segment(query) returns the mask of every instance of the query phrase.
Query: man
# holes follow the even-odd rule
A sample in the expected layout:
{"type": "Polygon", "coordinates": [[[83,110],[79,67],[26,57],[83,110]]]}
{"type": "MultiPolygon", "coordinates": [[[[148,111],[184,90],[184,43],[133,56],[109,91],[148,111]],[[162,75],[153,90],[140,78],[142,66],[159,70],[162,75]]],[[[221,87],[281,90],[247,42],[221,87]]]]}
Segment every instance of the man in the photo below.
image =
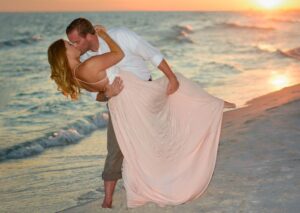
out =
{"type": "MultiPolygon", "coordinates": [[[[160,52],[146,41],[135,33],[125,28],[116,28],[108,30],[107,32],[122,49],[125,55],[121,62],[107,69],[107,75],[109,79],[113,84],[112,89],[103,93],[93,94],[93,97],[98,101],[106,101],[111,97],[116,95],[120,92],[122,87],[121,83],[113,81],[120,70],[129,71],[136,75],[141,79],[146,81],[151,79],[151,74],[146,65],[145,60],[149,61],[163,72],[169,80],[166,94],[169,95],[175,92],[179,86],[177,79],[160,52]]],[[[83,18],[78,18],[71,22],[66,31],[69,40],[75,47],[81,51],[81,62],[93,56],[103,54],[110,51],[107,45],[101,38],[96,35],[93,25],[87,20],[83,18]]],[[[109,115],[107,131],[107,148],[108,152],[102,176],[104,182],[105,196],[102,205],[103,208],[112,208],[112,197],[118,179],[122,178],[121,171],[123,157],[116,139],[111,120],[109,115]]]]}

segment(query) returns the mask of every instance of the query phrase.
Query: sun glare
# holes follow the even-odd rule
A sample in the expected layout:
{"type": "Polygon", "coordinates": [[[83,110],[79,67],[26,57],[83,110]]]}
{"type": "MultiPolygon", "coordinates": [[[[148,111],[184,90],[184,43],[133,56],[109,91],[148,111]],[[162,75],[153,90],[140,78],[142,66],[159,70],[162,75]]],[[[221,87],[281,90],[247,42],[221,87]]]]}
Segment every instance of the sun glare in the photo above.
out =
{"type": "Polygon", "coordinates": [[[276,75],[272,76],[271,80],[271,84],[278,89],[288,86],[290,82],[289,83],[289,79],[287,75],[281,74],[274,74],[276,75]]]}
{"type": "Polygon", "coordinates": [[[283,0],[257,0],[257,2],[259,5],[261,7],[265,9],[276,9],[280,7],[283,3],[283,0]]]}

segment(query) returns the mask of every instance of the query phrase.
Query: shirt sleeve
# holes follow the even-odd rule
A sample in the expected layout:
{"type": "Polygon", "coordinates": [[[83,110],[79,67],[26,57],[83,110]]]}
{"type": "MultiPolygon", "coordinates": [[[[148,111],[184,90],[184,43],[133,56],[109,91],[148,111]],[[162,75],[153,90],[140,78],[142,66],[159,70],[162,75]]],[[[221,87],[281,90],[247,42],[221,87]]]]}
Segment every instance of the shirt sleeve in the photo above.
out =
{"type": "Polygon", "coordinates": [[[148,60],[157,68],[164,58],[164,57],[161,52],[147,41],[140,36],[134,32],[126,28],[121,28],[118,33],[119,41],[125,42],[126,46],[131,50],[133,54],[141,56],[144,60],[148,60]]]}

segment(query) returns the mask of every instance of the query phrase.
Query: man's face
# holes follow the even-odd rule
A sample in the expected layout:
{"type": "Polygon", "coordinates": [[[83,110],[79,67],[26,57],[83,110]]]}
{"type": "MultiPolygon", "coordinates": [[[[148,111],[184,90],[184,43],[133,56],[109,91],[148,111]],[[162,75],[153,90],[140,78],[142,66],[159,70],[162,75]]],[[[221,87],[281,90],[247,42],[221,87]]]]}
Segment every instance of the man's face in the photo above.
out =
{"type": "Polygon", "coordinates": [[[74,30],[68,34],[67,35],[67,36],[69,40],[74,46],[76,48],[81,52],[81,55],[85,53],[89,50],[89,40],[86,38],[89,36],[82,37],[76,29],[74,30]]]}

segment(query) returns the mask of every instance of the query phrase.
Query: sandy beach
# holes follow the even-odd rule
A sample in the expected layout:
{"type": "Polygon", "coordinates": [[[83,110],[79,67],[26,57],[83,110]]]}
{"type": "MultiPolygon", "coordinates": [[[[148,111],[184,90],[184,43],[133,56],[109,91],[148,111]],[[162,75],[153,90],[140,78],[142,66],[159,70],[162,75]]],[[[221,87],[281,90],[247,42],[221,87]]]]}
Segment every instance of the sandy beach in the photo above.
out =
{"type": "MultiPolygon", "coordinates": [[[[56,4],[60,8],[50,13],[39,10],[26,1],[31,12],[1,13],[0,20],[3,25],[0,35],[0,109],[0,212],[40,212],[47,213],[60,212],[230,212],[299,212],[299,162],[299,148],[300,52],[300,10],[282,11],[261,10],[241,11],[224,10],[223,4],[232,8],[236,3],[247,5],[244,1],[237,2],[221,1],[210,5],[221,7],[222,11],[201,10],[183,11],[176,2],[172,2],[173,7],[177,5],[180,11],[149,11],[147,6],[147,11],[102,11],[104,5],[97,2],[97,7],[101,7],[101,11],[92,10],[86,11],[76,10],[68,12],[63,10],[62,4],[56,4]],[[162,52],[174,72],[178,72],[197,83],[212,95],[237,104],[239,108],[230,111],[225,110],[217,162],[213,177],[206,192],[199,199],[179,206],[160,208],[154,204],[148,204],[140,208],[127,210],[126,199],[122,181],[118,182],[112,210],[102,209],[103,183],[101,176],[106,156],[106,121],[107,107],[105,103],[99,104],[83,92],[81,98],[75,102],[68,100],[59,93],[55,84],[50,78],[50,69],[47,57],[47,49],[52,42],[59,38],[66,38],[65,31],[68,24],[77,17],[84,17],[109,29],[117,27],[126,27],[139,35],[162,52]]],[[[148,62],[154,80],[164,74],[158,70],[148,62]]],[[[280,2],[277,0],[258,0],[253,2],[280,2]]],[[[68,4],[67,9],[78,5],[83,9],[82,4],[68,4]]],[[[15,11],[20,6],[9,1],[15,11]]],[[[200,0],[192,3],[202,5],[200,0]]],[[[293,0],[300,7],[300,1],[293,0]]],[[[153,5],[161,5],[152,0],[153,5]]],[[[48,9],[51,5],[42,4],[48,9]]],[[[138,4],[125,4],[133,6],[138,4]]]]}
{"type": "Polygon", "coordinates": [[[300,155],[300,146],[299,142],[300,134],[300,83],[259,97],[247,102],[246,107],[224,112],[220,145],[219,146],[217,162],[212,181],[203,196],[191,202],[176,206],[170,206],[161,208],[152,203],[133,209],[126,208],[126,197],[124,189],[122,187],[122,181],[119,181],[114,197],[113,209],[101,209],[101,199],[94,200],[85,204],[63,210],[64,213],[91,212],[178,212],[292,212],[298,212],[300,196],[299,192],[300,186],[300,169],[299,165],[300,155]]]}

